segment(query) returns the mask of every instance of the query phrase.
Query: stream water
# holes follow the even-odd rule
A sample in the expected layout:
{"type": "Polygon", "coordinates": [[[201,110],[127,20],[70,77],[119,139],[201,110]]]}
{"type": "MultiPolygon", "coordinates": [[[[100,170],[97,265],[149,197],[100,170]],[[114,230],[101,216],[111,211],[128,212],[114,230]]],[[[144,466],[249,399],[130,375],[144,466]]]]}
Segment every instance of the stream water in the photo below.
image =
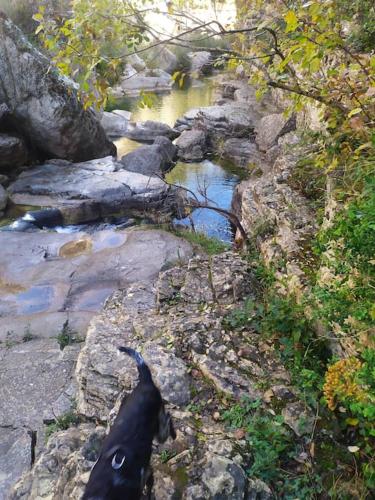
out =
{"type": "MultiPolygon", "coordinates": [[[[202,191],[206,193],[210,203],[224,209],[230,209],[233,192],[240,179],[241,173],[238,169],[234,169],[225,162],[218,159],[214,159],[196,163],[190,163],[178,162],[174,168],[167,174],[166,180],[171,183],[185,187],[194,192],[198,199],[203,200],[202,191]]],[[[212,105],[213,96],[213,87],[209,78],[185,89],[174,89],[170,94],[158,96],[152,108],[139,108],[139,101],[135,99],[116,104],[132,112],[131,120],[136,122],[150,120],[160,121],[171,126],[190,109],[212,105]]],[[[229,243],[232,239],[232,230],[227,219],[214,211],[207,209],[196,209],[190,218],[176,221],[176,223],[191,226],[191,218],[196,230],[229,243]]],[[[120,138],[116,142],[119,157],[137,148],[140,144],[126,138],[120,138]]]]}
{"type": "MultiPolygon", "coordinates": [[[[178,162],[172,170],[166,175],[166,180],[173,184],[183,186],[195,193],[198,199],[205,200],[201,193],[205,192],[210,204],[225,209],[230,209],[233,192],[240,179],[241,171],[233,168],[219,158],[196,163],[188,163],[178,162]]],[[[139,100],[135,98],[116,102],[114,107],[127,110],[132,112],[131,120],[137,122],[149,120],[153,120],[165,123],[171,126],[190,109],[212,105],[213,98],[213,87],[210,79],[198,82],[185,89],[175,89],[169,94],[156,96],[153,108],[143,108],[139,106],[139,100]]],[[[228,220],[216,212],[208,209],[196,209],[189,218],[174,221],[187,227],[193,225],[196,230],[226,242],[232,241],[232,231],[228,220]]],[[[98,228],[110,229],[134,224],[134,220],[127,217],[121,217],[106,224],[98,223],[75,226],[55,227],[55,231],[68,233],[83,230],[94,233],[98,228]]],[[[0,227],[12,224],[20,225],[17,220],[29,211],[40,207],[9,206],[5,216],[0,221],[0,227]]],[[[124,137],[115,141],[119,158],[142,145],[124,137]]],[[[28,215],[24,217],[25,221],[28,215]]]]}

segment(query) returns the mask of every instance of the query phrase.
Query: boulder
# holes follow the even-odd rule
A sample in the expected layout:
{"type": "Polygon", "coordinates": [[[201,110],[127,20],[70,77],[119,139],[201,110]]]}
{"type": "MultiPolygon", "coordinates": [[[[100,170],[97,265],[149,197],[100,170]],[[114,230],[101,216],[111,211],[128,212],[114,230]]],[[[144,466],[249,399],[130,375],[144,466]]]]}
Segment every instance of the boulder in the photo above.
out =
{"type": "Polygon", "coordinates": [[[180,160],[188,162],[197,162],[202,161],[205,157],[207,153],[207,135],[203,130],[193,129],[189,130],[183,131],[179,138],[175,142],[177,149],[177,154],[180,160]]]}
{"type": "Polygon", "coordinates": [[[0,100],[8,106],[12,119],[17,128],[33,147],[44,157],[62,158],[79,161],[116,154],[116,148],[107,138],[94,112],[90,109],[85,110],[78,98],[76,85],[52,67],[49,60],[31,44],[20,31],[4,14],[0,14],[0,100]]]}
{"type": "Polygon", "coordinates": [[[140,174],[144,177],[156,179],[152,176],[161,176],[171,165],[176,155],[176,148],[170,140],[165,137],[157,137],[152,145],[148,145],[142,146],[131,152],[123,156],[121,159],[122,168],[130,172],[134,172],[140,174]]]}
{"type": "Polygon", "coordinates": [[[24,141],[22,138],[2,133],[0,133],[0,169],[9,170],[15,167],[21,166],[27,163],[28,156],[28,152],[24,141]]]}
{"type": "Polygon", "coordinates": [[[124,74],[119,84],[111,90],[114,98],[120,98],[126,95],[139,95],[142,91],[158,93],[169,92],[172,88],[173,84],[173,80],[170,74],[162,70],[151,70],[147,69],[139,72],[135,72],[134,68],[127,66],[124,74]]]}
{"type": "Polygon", "coordinates": [[[294,115],[288,118],[282,113],[277,113],[265,116],[261,119],[256,128],[256,142],[261,151],[266,151],[275,145],[280,137],[296,129],[296,118],[294,115]]]}
{"type": "Polygon", "coordinates": [[[206,51],[200,51],[196,52],[192,52],[188,54],[191,61],[191,72],[197,77],[207,75],[212,72],[212,57],[210,52],[206,51]]]}
{"type": "Polygon", "coordinates": [[[108,137],[116,138],[120,137],[125,136],[128,128],[131,115],[131,113],[127,111],[119,110],[115,110],[111,112],[104,112],[101,119],[101,124],[106,133],[108,137]]]}
{"type": "Polygon", "coordinates": [[[149,67],[158,68],[172,75],[179,67],[179,63],[177,58],[168,48],[161,45],[151,49],[146,52],[147,56],[146,61],[149,67]]]}
{"type": "Polygon", "coordinates": [[[237,166],[245,168],[252,166],[259,166],[263,164],[264,160],[255,142],[245,138],[231,138],[226,140],[223,146],[222,152],[224,156],[231,161],[237,166]]]}
{"type": "Polygon", "coordinates": [[[139,72],[146,69],[146,64],[144,60],[136,54],[132,54],[126,57],[129,64],[137,72],[139,72]]]}
{"type": "MultiPolygon", "coordinates": [[[[8,187],[9,197],[14,204],[50,207],[59,209],[63,216],[63,224],[75,224],[97,220],[106,215],[130,210],[141,210],[166,207],[166,202],[172,200],[169,188],[162,180],[155,177],[150,178],[149,172],[126,169],[123,163],[118,162],[111,157],[75,164],[61,160],[52,160],[40,166],[22,173],[15,182],[8,187]]],[[[155,160],[153,167],[162,169],[167,162],[169,149],[175,148],[167,138],[161,138],[168,142],[168,146],[156,145],[146,147],[154,149],[154,156],[147,155],[143,160],[145,165],[149,168],[151,159],[155,160]]]]}
{"type": "Polygon", "coordinates": [[[130,122],[124,135],[128,138],[138,142],[152,143],[157,137],[162,136],[166,137],[171,140],[175,139],[180,134],[168,125],[157,121],[148,120],[141,122],[133,123],[135,122],[130,122]]]}
{"type": "Polygon", "coordinates": [[[253,135],[255,126],[258,120],[257,115],[253,113],[249,107],[239,103],[228,103],[221,106],[217,105],[193,109],[188,111],[183,117],[177,120],[174,129],[181,131],[193,128],[197,128],[206,132],[211,143],[215,146],[224,139],[236,137],[244,137],[248,138],[253,135]]]}

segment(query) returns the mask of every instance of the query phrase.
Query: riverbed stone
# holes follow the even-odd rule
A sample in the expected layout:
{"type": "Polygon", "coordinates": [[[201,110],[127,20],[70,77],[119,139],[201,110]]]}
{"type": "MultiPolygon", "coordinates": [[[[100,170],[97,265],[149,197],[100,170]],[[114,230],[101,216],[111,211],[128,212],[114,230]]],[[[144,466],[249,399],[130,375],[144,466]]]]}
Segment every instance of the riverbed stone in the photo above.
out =
{"type": "Polygon", "coordinates": [[[172,88],[173,84],[173,80],[170,74],[160,69],[146,69],[138,72],[133,68],[129,68],[127,64],[125,72],[119,84],[112,89],[112,95],[117,98],[123,97],[126,95],[139,95],[143,91],[159,93],[169,92],[172,88]]]}
{"type": "Polygon", "coordinates": [[[188,162],[197,162],[202,161],[205,157],[207,153],[207,134],[202,130],[195,129],[183,131],[179,138],[174,142],[177,147],[177,153],[180,160],[188,162]]]}
{"type": "Polygon", "coordinates": [[[57,70],[51,66],[50,61],[28,41],[21,31],[2,13],[0,19],[0,101],[5,103],[8,107],[15,126],[44,157],[63,158],[75,161],[82,161],[117,153],[114,144],[108,140],[95,112],[90,109],[84,110],[78,96],[76,84],[59,74],[57,70]]]}
{"type": "Polygon", "coordinates": [[[111,112],[103,112],[101,120],[101,124],[107,135],[109,137],[115,138],[124,136],[128,128],[131,115],[130,112],[118,110],[115,110],[111,112]]]}
{"type": "MultiPolygon", "coordinates": [[[[133,162],[126,164],[116,161],[112,156],[101,159],[75,164],[60,160],[50,161],[42,165],[24,172],[8,188],[9,197],[14,204],[50,207],[60,209],[65,224],[75,224],[97,220],[104,216],[129,209],[134,210],[144,210],[166,207],[173,198],[173,194],[161,178],[150,177],[151,172],[142,172],[138,165],[133,162]]],[[[153,171],[165,165],[168,155],[174,146],[168,143],[152,146],[155,150],[154,155],[147,155],[147,159],[143,159],[143,163],[153,171]]]]}
{"type": "Polygon", "coordinates": [[[150,178],[155,182],[160,181],[163,185],[165,190],[167,185],[162,180],[155,176],[161,176],[171,165],[176,155],[176,148],[168,138],[164,137],[157,137],[152,145],[144,145],[129,153],[123,156],[120,161],[122,168],[129,172],[133,172],[140,175],[145,178],[150,178]]]}
{"type": "Polygon", "coordinates": [[[171,75],[178,69],[179,63],[177,57],[165,46],[161,45],[150,49],[146,52],[146,61],[149,66],[160,69],[171,75]]]}
{"type": "Polygon", "coordinates": [[[158,121],[147,120],[142,122],[130,122],[127,129],[123,135],[135,141],[139,142],[152,143],[156,138],[161,136],[166,137],[171,140],[175,139],[179,134],[179,133],[166,124],[158,121]]]}

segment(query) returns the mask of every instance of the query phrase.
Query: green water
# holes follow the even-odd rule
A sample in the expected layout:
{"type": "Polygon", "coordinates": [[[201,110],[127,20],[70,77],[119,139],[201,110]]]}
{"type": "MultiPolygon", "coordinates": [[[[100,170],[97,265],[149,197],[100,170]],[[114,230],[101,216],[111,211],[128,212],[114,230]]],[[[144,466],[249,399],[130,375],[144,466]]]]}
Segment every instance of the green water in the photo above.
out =
{"type": "MultiPolygon", "coordinates": [[[[233,192],[244,172],[232,167],[227,162],[216,159],[212,161],[208,160],[198,163],[188,163],[178,162],[174,168],[165,176],[168,182],[185,187],[194,192],[199,199],[205,201],[201,192],[205,192],[210,204],[225,209],[230,210],[233,192]]],[[[213,105],[214,89],[210,78],[199,82],[199,86],[192,86],[185,89],[173,89],[170,94],[157,96],[155,104],[152,108],[140,108],[138,105],[140,101],[135,99],[118,102],[116,107],[126,109],[132,112],[131,120],[136,122],[150,120],[160,121],[171,126],[189,110],[195,108],[213,105]]],[[[214,211],[207,209],[195,209],[190,218],[175,221],[176,223],[191,227],[191,219],[196,230],[229,243],[233,236],[228,220],[214,211]]],[[[125,138],[121,138],[115,142],[120,158],[125,154],[136,149],[140,144],[125,138]]]]}
{"type": "MultiPolygon", "coordinates": [[[[118,101],[116,106],[111,106],[121,109],[125,109],[132,112],[131,120],[136,122],[150,120],[158,121],[173,126],[176,120],[184,115],[190,109],[207,106],[211,105],[213,100],[213,86],[210,78],[203,81],[197,82],[197,86],[193,86],[183,89],[174,89],[168,94],[155,96],[155,102],[152,108],[143,108],[139,107],[140,99],[128,99],[124,101],[118,101]]],[[[139,143],[130,140],[126,138],[121,138],[114,142],[116,143],[119,158],[125,154],[139,147],[139,143]]]]}

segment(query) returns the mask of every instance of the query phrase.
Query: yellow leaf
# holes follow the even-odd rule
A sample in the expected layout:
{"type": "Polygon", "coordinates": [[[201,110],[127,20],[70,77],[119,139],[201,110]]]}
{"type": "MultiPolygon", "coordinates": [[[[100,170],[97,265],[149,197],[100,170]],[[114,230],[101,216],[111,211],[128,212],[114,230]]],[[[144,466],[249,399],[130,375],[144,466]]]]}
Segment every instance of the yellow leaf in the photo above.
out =
{"type": "Polygon", "coordinates": [[[298,26],[298,20],[296,14],[292,11],[288,11],[284,18],[287,24],[285,31],[286,33],[295,31],[298,26]]]}
{"type": "Polygon", "coordinates": [[[35,33],[36,34],[40,33],[44,28],[45,27],[41,24],[36,28],[35,33]]]}
{"type": "Polygon", "coordinates": [[[348,113],[348,118],[350,118],[355,115],[361,112],[363,110],[360,108],[356,108],[352,110],[348,113]]]}
{"type": "Polygon", "coordinates": [[[356,418],[347,418],[345,421],[347,425],[353,426],[357,426],[359,422],[360,421],[356,418]]]}

